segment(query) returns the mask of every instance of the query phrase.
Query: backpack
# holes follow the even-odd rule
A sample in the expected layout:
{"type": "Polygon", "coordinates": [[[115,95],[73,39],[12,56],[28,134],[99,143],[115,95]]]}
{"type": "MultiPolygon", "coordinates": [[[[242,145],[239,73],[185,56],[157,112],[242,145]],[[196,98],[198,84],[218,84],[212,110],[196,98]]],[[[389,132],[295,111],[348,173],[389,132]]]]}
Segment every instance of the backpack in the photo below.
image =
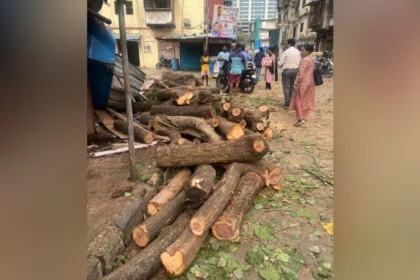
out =
{"type": "Polygon", "coordinates": [[[315,63],[314,71],[313,76],[314,74],[314,78],[315,86],[319,86],[323,84],[322,69],[321,71],[322,66],[321,66],[317,63],[315,63]]]}

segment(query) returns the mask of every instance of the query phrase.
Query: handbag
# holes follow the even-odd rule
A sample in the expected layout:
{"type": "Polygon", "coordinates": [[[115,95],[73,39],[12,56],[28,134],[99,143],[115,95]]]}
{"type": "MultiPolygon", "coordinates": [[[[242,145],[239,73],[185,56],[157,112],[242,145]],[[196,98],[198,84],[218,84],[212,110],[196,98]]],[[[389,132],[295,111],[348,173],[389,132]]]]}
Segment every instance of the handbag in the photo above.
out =
{"type": "Polygon", "coordinates": [[[265,57],[263,58],[261,63],[263,67],[270,67],[272,63],[271,59],[269,58],[271,57],[265,57]]]}
{"type": "Polygon", "coordinates": [[[313,72],[314,78],[315,86],[319,86],[323,84],[323,80],[321,66],[320,67],[317,63],[314,68],[314,74],[313,72]]]}

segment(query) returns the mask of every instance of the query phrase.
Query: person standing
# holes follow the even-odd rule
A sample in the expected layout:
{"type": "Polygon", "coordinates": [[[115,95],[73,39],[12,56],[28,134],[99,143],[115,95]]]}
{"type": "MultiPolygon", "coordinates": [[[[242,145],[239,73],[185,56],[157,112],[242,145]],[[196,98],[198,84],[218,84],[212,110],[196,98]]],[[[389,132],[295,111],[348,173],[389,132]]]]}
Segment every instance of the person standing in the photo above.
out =
{"type": "Polygon", "coordinates": [[[282,55],[279,61],[278,65],[282,70],[282,81],[284,97],[284,107],[290,107],[290,101],[293,95],[294,90],[293,88],[297,75],[299,66],[301,59],[301,53],[295,47],[295,39],[288,39],[287,42],[288,47],[286,51],[282,55]]]}
{"type": "Polygon", "coordinates": [[[262,60],[265,56],[264,49],[263,47],[260,47],[259,51],[255,56],[254,61],[256,68],[256,80],[258,83],[260,78],[262,67],[262,60]]]}
{"type": "Polygon", "coordinates": [[[265,74],[266,88],[267,90],[271,90],[271,83],[273,82],[275,73],[274,64],[276,60],[275,61],[275,56],[272,48],[269,48],[267,51],[268,57],[265,58],[267,58],[265,74]]]}
{"type": "Polygon", "coordinates": [[[201,58],[201,73],[203,82],[203,84],[205,80],[206,82],[206,86],[208,87],[209,68],[209,58],[207,50],[206,50],[201,58]]]}
{"type": "Polygon", "coordinates": [[[230,54],[227,50],[227,45],[223,46],[223,51],[218,54],[217,61],[219,61],[220,66],[219,69],[220,74],[226,74],[223,71],[225,64],[229,62],[229,58],[230,54]]]}
{"type": "Polygon", "coordinates": [[[232,94],[232,89],[235,96],[236,95],[237,95],[241,78],[242,76],[242,67],[245,67],[245,63],[246,61],[244,56],[241,52],[241,46],[237,45],[235,50],[230,54],[229,59],[229,78],[230,82],[229,93],[232,94]]]}
{"type": "Polygon", "coordinates": [[[309,115],[309,111],[315,109],[315,93],[314,70],[315,62],[310,54],[313,52],[313,45],[306,44],[302,47],[301,52],[302,59],[299,67],[298,74],[294,86],[294,93],[291,99],[290,109],[296,111],[297,119],[298,119],[294,126],[300,126],[306,122],[309,115]]]}

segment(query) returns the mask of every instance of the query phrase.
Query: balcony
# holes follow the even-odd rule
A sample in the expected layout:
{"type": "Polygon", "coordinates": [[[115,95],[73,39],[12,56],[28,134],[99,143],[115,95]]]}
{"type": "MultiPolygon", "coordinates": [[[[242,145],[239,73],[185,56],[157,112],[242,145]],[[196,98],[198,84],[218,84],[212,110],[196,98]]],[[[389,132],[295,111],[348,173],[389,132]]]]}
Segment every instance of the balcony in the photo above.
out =
{"type": "Polygon", "coordinates": [[[174,0],[144,0],[145,16],[146,25],[153,29],[175,28],[174,0]]]}

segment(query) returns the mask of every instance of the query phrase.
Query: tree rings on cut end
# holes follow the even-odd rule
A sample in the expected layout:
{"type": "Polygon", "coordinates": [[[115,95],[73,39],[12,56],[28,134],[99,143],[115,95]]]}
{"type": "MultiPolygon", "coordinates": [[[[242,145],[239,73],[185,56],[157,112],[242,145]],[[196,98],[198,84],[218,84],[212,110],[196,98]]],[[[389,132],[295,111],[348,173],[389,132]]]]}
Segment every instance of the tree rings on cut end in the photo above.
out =
{"type": "Polygon", "coordinates": [[[255,140],[253,143],[253,147],[256,152],[263,152],[265,148],[265,146],[264,141],[260,140],[255,140]]]}

